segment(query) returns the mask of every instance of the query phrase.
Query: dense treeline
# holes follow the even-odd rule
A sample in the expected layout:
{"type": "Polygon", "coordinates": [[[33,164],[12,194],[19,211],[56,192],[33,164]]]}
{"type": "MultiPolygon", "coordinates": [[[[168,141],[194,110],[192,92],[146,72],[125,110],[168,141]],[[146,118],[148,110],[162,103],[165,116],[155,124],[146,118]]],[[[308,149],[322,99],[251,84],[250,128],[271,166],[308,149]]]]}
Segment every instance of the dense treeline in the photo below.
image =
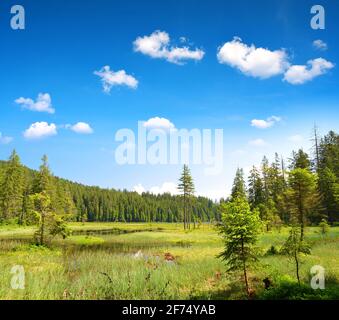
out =
{"type": "Polygon", "coordinates": [[[307,223],[316,224],[322,221],[333,223],[339,221],[339,135],[332,131],[320,139],[315,129],[314,134],[314,146],[313,157],[301,150],[293,152],[287,167],[282,158],[276,153],[273,164],[264,156],[260,168],[252,167],[246,184],[243,170],[238,168],[234,182],[231,197],[221,202],[228,202],[240,197],[247,199],[251,209],[259,212],[261,220],[265,223],[267,229],[284,224],[298,224],[301,228],[301,235],[303,239],[304,227],[307,223]]]}
{"type": "MultiPolygon", "coordinates": [[[[39,193],[41,199],[48,195],[49,206],[51,210],[64,219],[70,221],[96,221],[107,222],[111,221],[130,222],[180,222],[185,221],[189,225],[190,220],[194,223],[202,221],[220,221],[220,206],[207,198],[193,196],[194,186],[189,174],[183,175],[179,186],[183,191],[183,196],[174,196],[169,194],[157,195],[146,193],[140,195],[135,192],[124,191],[87,186],[62,179],[53,176],[48,166],[47,157],[43,157],[41,166],[39,171],[35,171],[23,166],[17,153],[13,151],[8,161],[0,161],[0,222],[12,221],[21,224],[31,223],[31,204],[30,197],[39,193]],[[182,198],[189,197],[189,203],[182,198]]],[[[268,230],[273,227],[298,221],[302,228],[307,223],[317,224],[324,219],[330,223],[339,222],[339,135],[332,131],[320,139],[315,131],[313,156],[311,157],[302,150],[293,153],[287,164],[277,154],[273,163],[269,163],[265,156],[260,167],[253,167],[246,183],[242,168],[237,171],[230,199],[220,201],[225,202],[231,199],[244,195],[248,200],[251,210],[257,209],[268,230]]]]}
{"type": "MultiPolygon", "coordinates": [[[[47,157],[44,157],[39,171],[35,171],[23,166],[17,154],[14,150],[8,161],[0,161],[0,222],[9,221],[25,224],[30,223],[29,204],[29,196],[45,191],[49,195],[53,211],[67,220],[80,221],[95,221],[108,222],[112,221],[129,222],[183,222],[184,203],[181,197],[168,194],[158,195],[147,193],[140,195],[136,192],[122,191],[111,189],[102,189],[98,187],[86,186],[53,176],[48,168],[47,157]],[[50,178],[50,183],[43,181],[50,178]]],[[[201,197],[193,197],[191,201],[192,218],[193,222],[214,221],[219,219],[219,215],[217,205],[209,199],[201,197]]]]}

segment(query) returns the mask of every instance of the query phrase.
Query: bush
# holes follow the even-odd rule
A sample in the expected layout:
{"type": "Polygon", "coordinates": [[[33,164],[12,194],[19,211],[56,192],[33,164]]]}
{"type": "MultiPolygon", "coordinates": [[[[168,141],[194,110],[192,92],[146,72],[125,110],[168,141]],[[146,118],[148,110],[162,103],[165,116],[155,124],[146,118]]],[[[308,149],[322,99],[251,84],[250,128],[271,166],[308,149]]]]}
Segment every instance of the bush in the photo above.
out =
{"type": "Polygon", "coordinates": [[[279,250],[273,245],[267,250],[266,255],[275,255],[279,254],[279,250]]]}
{"type": "Polygon", "coordinates": [[[299,286],[297,282],[288,281],[284,280],[269,289],[264,291],[259,294],[258,299],[263,300],[335,300],[339,299],[339,288],[333,286],[329,287],[324,290],[317,289],[317,290],[312,289],[309,284],[302,284],[299,286]]]}

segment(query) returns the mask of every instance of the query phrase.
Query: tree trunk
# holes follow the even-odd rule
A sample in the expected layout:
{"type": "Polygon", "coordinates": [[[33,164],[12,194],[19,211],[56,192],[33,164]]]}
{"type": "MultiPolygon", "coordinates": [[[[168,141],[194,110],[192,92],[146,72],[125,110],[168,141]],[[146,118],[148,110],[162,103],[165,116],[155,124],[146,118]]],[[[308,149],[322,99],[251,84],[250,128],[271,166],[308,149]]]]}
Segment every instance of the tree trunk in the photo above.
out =
{"type": "Polygon", "coordinates": [[[299,286],[300,286],[300,280],[299,271],[299,267],[298,254],[296,250],[294,254],[294,255],[296,266],[296,273],[299,286]]]}
{"type": "Polygon", "coordinates": [[[244,253],[244,244],[242,239],[242,249],[243,265],[243,271],[245,283],[246,288],[247,296],[250,297],[250,291],[248,282],[247,271],[245,258],[244,253]]]}
{"type": "Polygon", "coordinates": [[[41,220],[41,228],[40,241],[40,245],[43,245],[44,243],[44,232],[45,222],[45,218],[44,213],[42,213],[41,220]]]}
{"type": "Polygon", "coordinates": [[[302,200],[301,189],[300,182],[298,187],[299,189],[299,210],[300,228],[300,241],[302,242],[304,238],[304,213],[302,200]]]}

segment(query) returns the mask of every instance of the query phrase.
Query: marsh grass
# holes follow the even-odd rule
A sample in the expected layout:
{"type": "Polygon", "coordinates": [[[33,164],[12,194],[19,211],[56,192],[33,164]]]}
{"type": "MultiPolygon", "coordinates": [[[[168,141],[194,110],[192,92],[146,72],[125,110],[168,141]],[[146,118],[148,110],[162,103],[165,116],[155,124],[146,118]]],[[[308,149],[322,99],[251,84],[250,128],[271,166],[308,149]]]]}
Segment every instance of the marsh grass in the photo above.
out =
{"type": "MultiPolygon", "coordinates": [[[[72,224],[73,235],[65,240],[55,239],[48,248],[32,245],[31,239],[34,229],[30,228],[12,229],[0,229],[0,299],[166,299],[245,299],[241,279],[235,274],[226,273],[224,263],[216,257],[222,249],[222,241],[214,226],[206,225],[191,231],[183,231],[181,225],[171,224],[134,224],[110,223],[80,224],[72,224]],[[13,265],[23,265],[25,269],[26,283],[24,290],[12,290],[10,284],[12,275],[10,271],[13,265]],[[166,252],[175,257],[175,261],[166,261],[165,256],[166,252]]],[[[302,269],[303,283],[307,286],[310,279],[309,270],[315,263],[325,267],[329,287],[337,285],[339,276],[338,264],[339,250],[339,228],[332,228],[326,237],[322,237],[316,228],[309,228],[306,235],[312,244],[312,255],[302,258],[302,269]]],[[[256,288],[258,299],[264,295],[262,279],[269,276],[275,286],[288,280],[293,288],[294,275],[294,267],[287,257],[280,255],[268,255],[262,254],[261,263],[252,270],[250,277],[252,285],[256,288]]],[[[288,234],[288,230],[282,229],[280,233],[272,232],[260,236],[259,247],[264,254],[271,246],[281,247],[288,234]]],[[[276,293],[277,296],[287,290],[276,293]]]]}

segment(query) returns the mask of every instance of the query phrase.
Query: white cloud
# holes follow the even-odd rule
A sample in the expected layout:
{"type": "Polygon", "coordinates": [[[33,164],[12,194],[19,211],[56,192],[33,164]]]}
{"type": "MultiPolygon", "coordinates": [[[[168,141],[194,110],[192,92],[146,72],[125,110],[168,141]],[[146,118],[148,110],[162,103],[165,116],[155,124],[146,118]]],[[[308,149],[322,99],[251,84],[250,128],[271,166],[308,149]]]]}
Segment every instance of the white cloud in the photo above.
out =
{"type": "Polygon", "coordinates": [[[265,120],[257,119],[253,119],[251,122],[251,126],[261,129],[266,129],[271,127],[276,123],[281,121],[281,118],[276,116],[271,116],[265,120]]]}
{"type": "Polygon", "coordinates": [[[165,182],[160,186],[155,186],[151,188],[150,189],[150,193],[157,194],[169,193],[173,195],[179,194],[178,193],[177,185],[175,183],[171,182],[165,182]]]}
{"type": "Polygon", "coordinates": [[[268,145],[268,143],[264,140],[260,138],[252,140],[249,141],[249,145],[256,147],[264,147],[268,145]]]}
{"type": "Polygon", "coordinates": [[[23,108],[28,109],[34,111],[51,113],[52,115],[55,111],[56,110],[52,107],[51,98],[50,94],[46,93],[39,93],[38,97],[37,97],[36,101],[34,101],[30,98],[25,98],[21,97],[15,100],[15,103],[22,105],[23,108]]]}
{"type": "MultiPolygon", "coordinates": [[[[134,51],[147,55],[153,58],[158,58],[165,59],[169,62],[178,64],[182,64],[188,60],[195,60],[197,61],[203,59],[205,52],[200,49],[191,49],[187,46],[180,47],[176,47],[170,46],[170,38],[167,32],[157,30],[148,36],[139,37],[133,42],[134,47],[134,51]]],[[[183,38],[186,42],[186,38],[180,37],[181,42],[184,42],[183,38]]]]}
{"type": "Polygon", "coordinates": [[[249,46],[242,42],[241,38],[235,37],[232,41],[227,42],[218,49],[217,57],[220,63],[229,65],[238,69],[243,73],[249,76],[256,77],[263,79],[278,75],[284,73],[289,64],[288,61],[288,57],[284,49],[272,51],[264,48],[256,48],[253,44],[249,46]]]}
{"type": "Polygon", "coordinates": [[[302,136],[298,134],[294,135],[288,137],[288,141],[292,142],[297,143],[303,142],[304,139],[303,136],[302,136]]]}
{"type": "Polygon", "coordinates": [[[31,124],[31,125],[28,129],[24,131],[24,137],[28,139],[37,139],[45,137],[52,136],[57,134],[57,128],[55,124],[53,123],[49,124],[46,122],[38,122],[31,124]]]}
{"type": "MultiPolygon", "coordinates": [[[[165,182],[160,186],[154,186],[149,189],[149,192],[156,195],[160,194],[169,193],[173,195],[175,195],[179,194],[176,183],[171,182],[165,182]]],[[[139,184],[133,187],[133,191],[137,192],[140,194],[141,194],[148,191],[141,185],[143,184],[139,184]]]]}
{"type": "Polygon", "coordinates": [[[133,191],[138,192],[136,193],[141,194],[147,191],[146,190],[142,185],[142,184],[139,183],[139,184],[133,187],[133,191]]]}
{"type": "Polygon", "coordinates": [[[327,43],[326,43],[323,41],[319,39],[314,41],[313,42],[313,47],[319,50],[325,51],[328,48],[327,43]]]}
{"type": "Polygon", "coordinates": [[[226,199],[229,195],[229,192],[225,189],[210,189],[210,190],[203,192],[199,192],[199,194],[200,196],[208,198],[214,201],[218,201],[222,198],[226,199]]]}
{"type": "Polygon", "coordinates": [[[13,141],[13,138],[8,136],[3,136],[1,132],[0,133],[0,144],[8,144],[13,141]]]}
{"type": "Polygon", "coordinates": [[[175,129],[175,127],[173,123],[169,120],[165,118],[155,117],[153,118],[151,118],[144,123],[143,126],[149,129],[159,129],[166,130],[175,129]]]}
{"type": "Polygon", "coordinates": [[[315,78],[326,73],[326,72],[334,67],[334,64],[322,58],[318,58],[313,60],[309,60],[306,65],[293,65],[289,67],[284,76],[284,80],[291,84],[296,85],[302,84],[315,78]]]}
{"type": "Polygon", "coordinates": [[[73,131],[80,134],[89,134],[93,133],[93,129],[90,126],[90,125],[84,122],[79,122],[75,124],[70,126],[65,126],[73,131]]]}
{"type": "Polygon", "coordinates": [[[95,71],[94,74],[100,77],[103,85],[104,92],[108,93],[110,92],[112,87],[115,86],[119,86],[124,85],[134,89],[136,89],[138,85],[138,80],[133,77],[134,76],[129,75],[124,71],[126,70],[122,70],[115,72],[111,70],[110,71],[110,66],[104,66],[103,68],[98,71],[95,71]]]}

